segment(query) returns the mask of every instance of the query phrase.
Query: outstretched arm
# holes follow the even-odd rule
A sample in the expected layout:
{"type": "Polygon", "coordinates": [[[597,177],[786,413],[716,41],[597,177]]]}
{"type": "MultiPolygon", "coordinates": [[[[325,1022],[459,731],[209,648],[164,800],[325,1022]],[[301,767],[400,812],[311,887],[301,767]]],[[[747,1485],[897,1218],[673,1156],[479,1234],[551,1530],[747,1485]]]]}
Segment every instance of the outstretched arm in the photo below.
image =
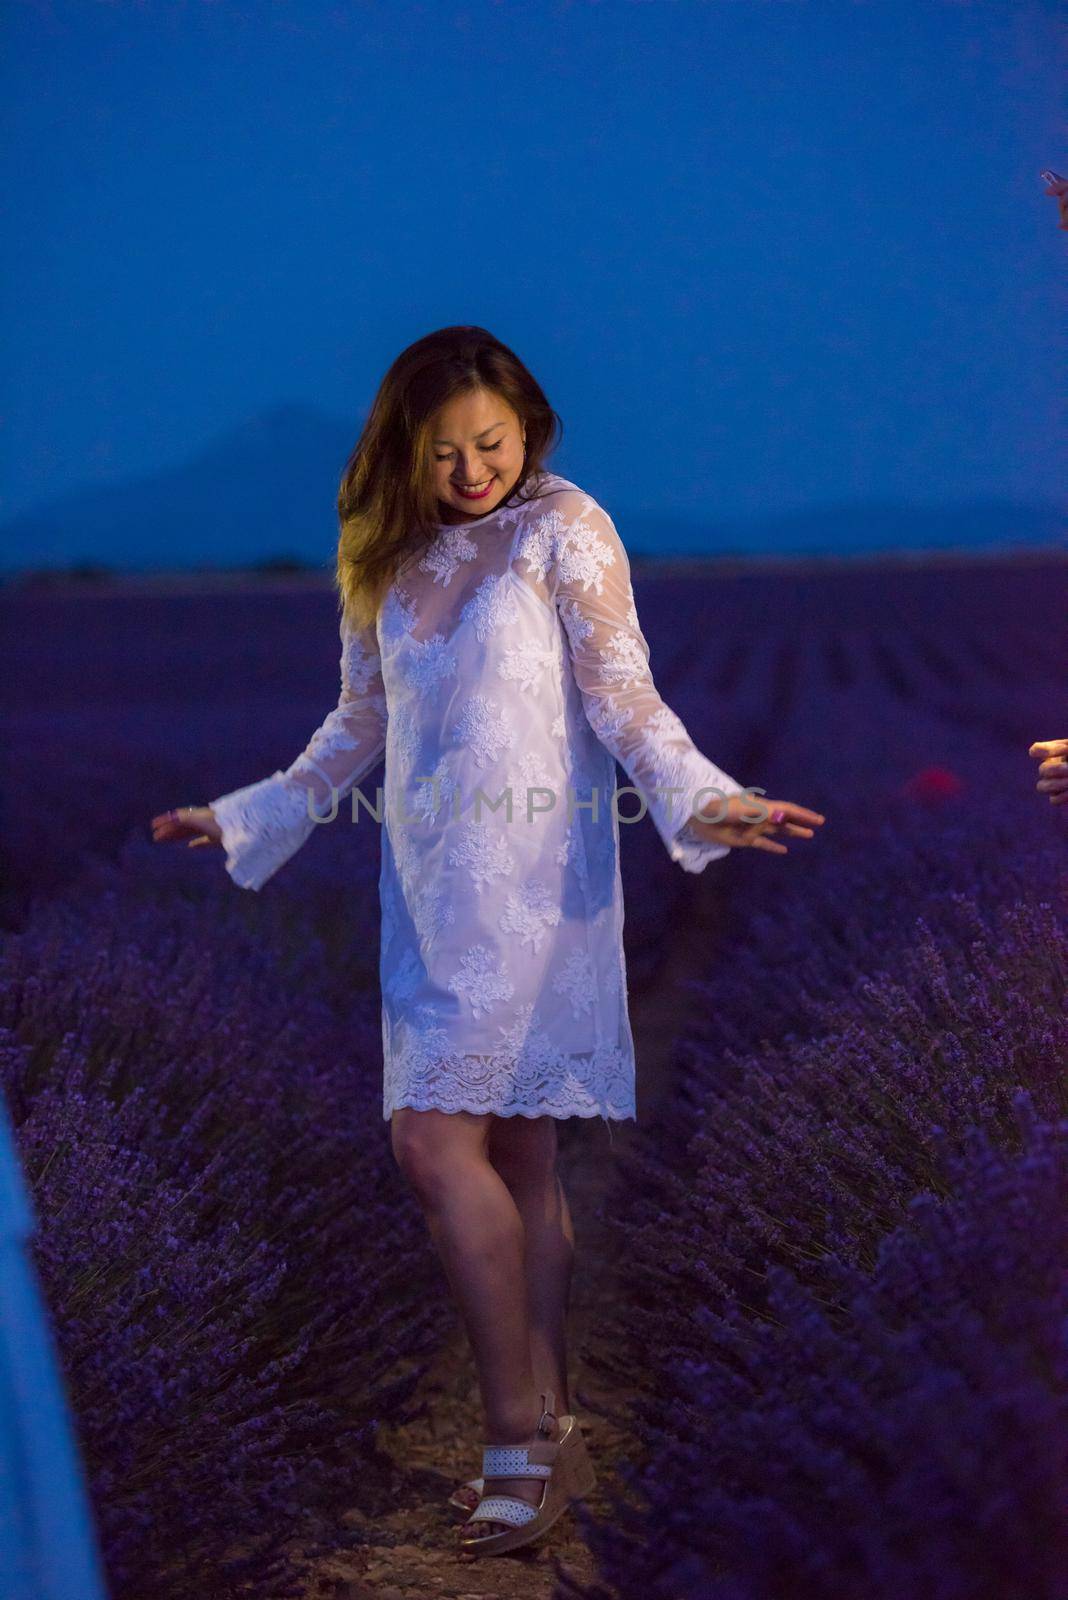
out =
{"type": "Polygon", "coordinates": [[[279,770],[270,777],[212,800],[209,805],[221,829],[221,842],[226,852],[226,870],[237,885],[257,891],[305,842],[316,825],[314,816],[330,817],[335,794],[342,799],[378,761],[385,750],[387,713],[375,625],[350,633],[342,623],[341,688],[338,703],[311,738],[305,749],[284,772],[279,770]]]}
{"type": "Polygon", "coordinates": [[[540,529],[542,550],[550,561],[549,582],[569,643],[571,662],[591,727],[643,794],[656,827],[670,855],[688,872],[699,872],[731,847],[699,838],[688,827],[692,810],[714,803],[717,796],[699,791],[717,788],[723,795],[744,794],[744,787],[697,750],[679,716],[665,704],[655,686],[649,666],[650,649],[640,627],[634,601],[628,557],[610,516],[589,496],[570,489],[558,496],[540,529]]]}

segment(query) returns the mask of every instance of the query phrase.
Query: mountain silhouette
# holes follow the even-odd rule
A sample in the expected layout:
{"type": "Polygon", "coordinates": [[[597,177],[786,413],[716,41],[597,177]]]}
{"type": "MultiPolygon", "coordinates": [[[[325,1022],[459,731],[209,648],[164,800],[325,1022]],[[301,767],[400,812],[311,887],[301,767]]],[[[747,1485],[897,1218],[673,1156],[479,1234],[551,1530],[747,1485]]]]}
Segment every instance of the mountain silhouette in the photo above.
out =
{"type": "Polygon", "coordinates": [[[118,571],[157,571],[196,568],[242,567],[285,558],[329,569],[333,564],[337,535],[336,496],[340,478],[362,423],[344,422],[306,404],[278,404],[229,430],[184,461],[115,484],[71,491],[14,516],[0,526],[0,569],[15,569],[102,565],[118,571]]]}
{"type": "MultiPolygon", "coordinates": [[[[346,422],[305,403],[284,403],[268,407],[181,462],[115,484],[70,491],[12,517],[0,526],[0,573],[84,568],[118,572],[163,572],[195,569],[284,568],[293,564],[332,572],[337,538],[336,492],[363,419],[346,422]]],[[[637,558],[783,554],[821,556],[860,552],[1047,547],[1064,541],[1064,515],[1055,506],[979,497],[973,501],[928,505],[881,501],[819,506],[767,517],[711,521],[671,514],[611,512],[628,549],[637,558]]]]}
{"type": "Polygon", "coordinates": [[[874,553],[1045,548],[1065,544],[1065,516],[1056,506],[988,497],[964,501],[927,504],[886,500],[817,505],[792,512],[747,519],[721,520],[713,524],[639,513],[628,521],[626,543],[637,553],[654,553],[662,558],[707,555],[748,557],[774,555],[823,557],[874,553]]]}

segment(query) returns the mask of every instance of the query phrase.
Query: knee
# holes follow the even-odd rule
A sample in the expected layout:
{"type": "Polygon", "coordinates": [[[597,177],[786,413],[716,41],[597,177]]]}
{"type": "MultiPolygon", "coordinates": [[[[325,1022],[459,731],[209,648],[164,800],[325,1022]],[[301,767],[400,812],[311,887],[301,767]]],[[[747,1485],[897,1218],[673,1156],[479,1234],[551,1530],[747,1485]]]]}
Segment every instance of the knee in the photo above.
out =
{"type": "Polygon", "coordinates": [[[394,1117],[391,1132],[392,1153],[399,1168],[422,1202],[431,1202],[441,1195],[456,1169],[457,1153],[448,1141],[443,1141],[424,1114],[402,1118],[394,1117]]]}

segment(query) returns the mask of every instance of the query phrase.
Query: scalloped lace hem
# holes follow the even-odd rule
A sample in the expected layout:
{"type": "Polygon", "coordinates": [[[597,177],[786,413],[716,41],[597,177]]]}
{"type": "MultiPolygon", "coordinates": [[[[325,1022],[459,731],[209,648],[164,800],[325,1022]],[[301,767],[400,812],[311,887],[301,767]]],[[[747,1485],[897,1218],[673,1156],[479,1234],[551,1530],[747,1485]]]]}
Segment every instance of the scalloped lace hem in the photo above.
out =
{"type": "Polygon", "coordinates": [[[548,1115],[560,1119],[572,1117],[590,1118],[597,1117],[613,1121],[637,1120],[636,1110],[617,1107],[603,1107],[580,1105],[564,1109],[555,1104],[530,1107],[515,1104],[503,1107],[475,1101],[454,1100],[448,1105],[409,1096],[404,1096],[384,1108],[383,1116],[387,1121],[394,1110],[408,1108],[419,1110],[435,1109],[450,1114],[461,1112],[507,1116],[519,1115],[532,1119],[548,1115]]]}
{"type": "Polygon", "coordinates": [[[388,1119],[394,1109],[436,1110],[505,1116],[599,1117],[615,1120],[636,1119],[633,1056],[618,1045],[570,1054],[550,1049],[543,1040],[535,1063],[528,1052],[517,1056],[509,1049],[492,1055],[447,1053],[443,1055],[418,1047],[386,1058],[383,1080],[383,1119],[388,1119]]]}

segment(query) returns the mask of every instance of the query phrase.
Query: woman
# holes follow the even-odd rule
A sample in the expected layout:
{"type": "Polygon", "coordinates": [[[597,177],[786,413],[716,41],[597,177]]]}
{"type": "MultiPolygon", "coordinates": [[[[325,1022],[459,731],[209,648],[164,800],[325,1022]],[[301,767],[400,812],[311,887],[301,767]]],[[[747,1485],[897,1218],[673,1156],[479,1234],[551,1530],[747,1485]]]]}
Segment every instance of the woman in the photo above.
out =
{"type": "Polygon", "coordinates": [[[633,799],[615,804],[615,760],[621,761],[675,861],[693,873],[740,845],[785,854],[776,834],[811,837],[823,816],[787,801],[746,803],[744,788],[699,752],[653,685],[624,550],[611,519],[589,494],[544,467],[559,420],[536,381],[510,349],[480,327],[436,331],[404,350],[386,374],[340,485],[337,574],[343,642],[340,701],[289,769],[213,801],[153,818],[154,837],[223,846],[234,882],[258,890],[337,806],[386,755],[385,804],[354,791],[352,817],[385,810],[380,885],[384,1102],[395,1157],[418,1196],[469,1334],[479,1377],[486,1429],[480,1502],[466,1525],[465,1546],[498,1554],[538,1538],[595,1481],[569,1397],[565,1333],[573,1250],[572,1222],[556,1170],[557,1117],[634,1118],[634,1060],[623,953],[618,819],[642,814],[633,799]]]}

